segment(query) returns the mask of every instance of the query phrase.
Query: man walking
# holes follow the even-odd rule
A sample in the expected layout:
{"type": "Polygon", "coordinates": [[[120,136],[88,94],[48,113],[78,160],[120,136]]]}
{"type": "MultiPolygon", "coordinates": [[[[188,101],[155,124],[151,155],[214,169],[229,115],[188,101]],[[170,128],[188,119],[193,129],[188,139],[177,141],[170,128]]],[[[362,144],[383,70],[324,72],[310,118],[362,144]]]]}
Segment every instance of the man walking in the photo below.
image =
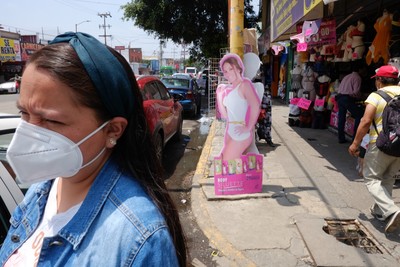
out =
{"type": "Polygon", "coordinates": [[[354,119],[354,133],[356,132],[362,116],[364,110],[361,104],[357,103],[361,96],[360,92],[362,79],[358,72],[360,67],[356,64],[352,66],[353,72],[349,74],[344,77],[341,82],[338,89],[338,95],[336,96],[336,100],[338,104],[339,109],[338,114],[338,143],[346,143],[345,134],[345,129],[346,115],[348,110],[354,119]]]}
{"type": "MultiPolygon", "coordinates": [[[[351,155],[357,156],[359,150],[359,146],[363,138],[369,131],[370,141],[364,160],[363,173],[365,183],[374,200],[374,204],[370,209],[372,215],[377,219],[381,221],[388,220],[384,231],[387,233],[395,231],[400,225],[400,208],[395,205],[392,196],[392,191],[395,180],[394,175],[400,170],[400,157],[396,157],[388,155],[378,149],[376,145],[376,141],[378,134],[382,129],[382,113],[387,103],[378,93],[371,93],[366,100],[366,108],[353,141],[348,150],[351,155]],[[373,122],[374,120],[378,133],[375,129],[373,122]]],[[[392,97],[396,95],[400,95],[400,86],[398,86],[399,80],[398,76],[399,74],[398,69],[390,65],[380,67],[376,72],[376,75],[371,78],[375,78],[375,84],[378,90],[382,90],[392,97]]]]}

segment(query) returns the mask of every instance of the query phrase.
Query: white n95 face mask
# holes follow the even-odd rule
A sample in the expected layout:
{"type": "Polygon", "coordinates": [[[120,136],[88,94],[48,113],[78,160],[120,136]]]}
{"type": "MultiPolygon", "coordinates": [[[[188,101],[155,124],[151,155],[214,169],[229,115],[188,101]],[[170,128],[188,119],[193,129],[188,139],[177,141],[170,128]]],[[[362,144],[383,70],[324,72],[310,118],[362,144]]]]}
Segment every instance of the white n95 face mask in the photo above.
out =
{"type": "Polygon", "coordinates": [[[97,156],[83,166],[83,157],[78,145],[80,145],[103,128],[108,122],[106,122],[79,142],[75,143],[66,137],[58,133],[39,126],[34,125],[22,120],[18,126],[11,142],[7,150],[6,156],[8,161],[15,173],[19,181],[23,183],[34,183],[53,179],[59,177],[70,177],[74,175],[81,169],[89,165],[93,162],[105,151],[105,147],[101,150],[97,156]]]}

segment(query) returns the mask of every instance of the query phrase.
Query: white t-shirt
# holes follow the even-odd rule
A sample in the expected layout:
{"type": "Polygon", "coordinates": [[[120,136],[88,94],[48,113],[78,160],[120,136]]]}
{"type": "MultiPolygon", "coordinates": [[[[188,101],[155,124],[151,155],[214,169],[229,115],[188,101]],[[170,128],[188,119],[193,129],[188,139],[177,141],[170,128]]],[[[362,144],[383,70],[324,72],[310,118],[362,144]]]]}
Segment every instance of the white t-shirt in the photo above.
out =
{"type": "Polygon", "coordinates": [[[38,227],[26,241],[9,259],[4,266],[7,267],[19,267],[36,266],[39,258],[44,238],[47,237],[53,237],[67,224],[76,213],[80,207],[82,203],[75,205],[65,212],[57,214],[57,187],[59,178],[56,178],[50,191],[42,220],[38,227]]]}

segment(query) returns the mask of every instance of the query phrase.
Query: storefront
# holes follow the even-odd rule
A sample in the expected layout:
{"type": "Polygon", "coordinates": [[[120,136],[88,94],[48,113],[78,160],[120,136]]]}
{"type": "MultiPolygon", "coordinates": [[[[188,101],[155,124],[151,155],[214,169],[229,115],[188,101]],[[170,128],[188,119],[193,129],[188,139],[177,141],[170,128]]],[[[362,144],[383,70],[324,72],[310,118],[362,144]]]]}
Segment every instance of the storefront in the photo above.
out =
{"type": "Polygon", "coordinates": [[[26,35],[22,36],[19,34],[0,30],[0,81],[6,81],[13,77],[17,75],[20,76],[22,75],[23,68],[30,55],[45,45],[37,44],[37,35],[26,35]]]}
{"type": "MultiPolygon", "coordinates": [[[[362,79],[362,96],[359,100],[361,104],[368,94],[374,90],[374,83],[370,78],[378,67],[392,62],[399,62],[400,54],[400,21],[399,17],[400,7],[396,1],[384,0],[377,1],[373,0],[358,1],[342,0],[333,1],[329,0],[311,1],[277,1],[273,0],[270,7],[270,30],[269,37],[271,41],[269,51],[271,62],[271,85],[273,96],[284,98],[295,114],[291,114],[292,124],[316,128],[337,127],[337,108],[334,96],[337,91],[338,85],[343,77],[351,72],[354,66],[360,67],[362,79]]],[[[349,136],[353,136],[354,118],[349,114],[345,129],[349,136]]]]}

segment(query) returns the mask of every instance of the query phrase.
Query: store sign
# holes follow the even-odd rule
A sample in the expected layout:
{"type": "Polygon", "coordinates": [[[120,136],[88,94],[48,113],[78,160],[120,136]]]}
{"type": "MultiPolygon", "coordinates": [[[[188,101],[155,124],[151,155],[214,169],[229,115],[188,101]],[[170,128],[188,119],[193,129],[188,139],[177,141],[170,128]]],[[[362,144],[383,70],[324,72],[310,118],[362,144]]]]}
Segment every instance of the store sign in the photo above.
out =
{"type": "Polygon", "coordinates": [[[23,42],[22,44],[21,42],[21,55],[22,61],[27,61],[32,54],[41,48],[45,46],[44,45],[35,43],[27,43],[23,42]]]}
{"type": "Polygon", "coordinates": [[[271,40],[273,41],[277,38],[293,25],[299,21],[302,18],[317,5],[323,1],[321,0],[306,0],[302,1],[296,0],[271,0],[271,40]]]}
{"type": "Polygon", "coordinates": [[[125,46],[115,46],[115,50],[120,51],[125,50],[125,46]]]}
{"type": "Polygon", "coordinates": [[[21,43],[17,40],[5,38],[0,38],[0,61],[3,62],[11,61],[12,62],[17,61],[21,61],[20,44],[21,43]]]}
{"type": "MultiPolygon", "coordinates": [[[[307,43],[307,47],[309,48],[316,47],[320,47],[324,45],[336,45],[336,23],[335,19],[332,19],[328,20],[323,20],[320,25],[318,32],[315,34],[311,35],[310,39],[307,43]]],[[[302,31],[303,23],[298,23],[296,26],[297,33],[301,33],[302,31]]]]}

